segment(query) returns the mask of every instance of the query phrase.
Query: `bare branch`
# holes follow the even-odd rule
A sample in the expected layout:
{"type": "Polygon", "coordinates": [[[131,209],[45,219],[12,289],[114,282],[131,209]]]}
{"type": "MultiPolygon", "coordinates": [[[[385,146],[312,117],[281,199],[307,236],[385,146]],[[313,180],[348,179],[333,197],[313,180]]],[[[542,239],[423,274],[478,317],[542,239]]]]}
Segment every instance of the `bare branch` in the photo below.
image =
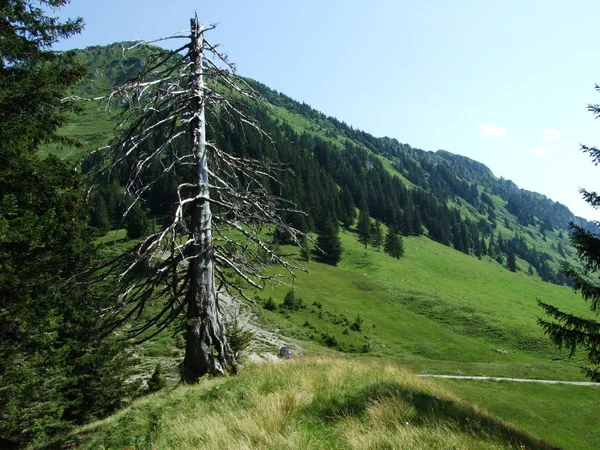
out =
{"type": "MultiPolygon", "coordinates": [[[[125,131],[101,150],[106,158],[97,176],[104,177],[128,167],[127,181],[123,185],[127,203],[126,216],[136,203],[142,202],[159,180],[168,175],[176,178],[175,200],[167,217],[163,218],[160,230],[148,236],[137,245],[96,269],[98,279],[117,279],[121,290],[114,294],[114,308],[102,312],[111,330],[128,324],[127,333],[146,341],[185,316],[187,345],[184,367],[192,373],[184,376],[189,382],[205,372],[221,374],[227,365],[236,363],[230,353],[217,312],[217,293],[215,277],[227,292],[234,291],[251,302],[244,288],[262,289],[265,282],[293,280],[295,271],[307,269],[293,259],[278,254],[265,239],[265,232],[278,230],[286,232],[300,247],[307,237],[283,221],[285,214],[298,213],[294,205],[270,194],[267,185],[276,187],[280,175],[290,169],[280,164],[241,157],[224,151],[206,139],[206,116],[253,133],[274,145],[270,137],[246,111],[245,101],[261,101],[260,95],[243,79],[236,75],[235,67],[219,49],[204,39],[204,33],[214,27],[199,27],[197,17],[193,21],[186,43],[175,50],[154,54],[140,73],[105,96],[93,99],[125,107],[121,127],[125,131]],[[283,276],[268,266],[278,266],[284,269],[283,276]],[[150,304],[162,305],[150,315],[150,304]],[[190,360],[192,354],[201,355],[200,361],[190,360]]],[[[179,39],[186,36],[176,35],[155,40],[135,42],[129,49],[168,39],[179,39]]]]}

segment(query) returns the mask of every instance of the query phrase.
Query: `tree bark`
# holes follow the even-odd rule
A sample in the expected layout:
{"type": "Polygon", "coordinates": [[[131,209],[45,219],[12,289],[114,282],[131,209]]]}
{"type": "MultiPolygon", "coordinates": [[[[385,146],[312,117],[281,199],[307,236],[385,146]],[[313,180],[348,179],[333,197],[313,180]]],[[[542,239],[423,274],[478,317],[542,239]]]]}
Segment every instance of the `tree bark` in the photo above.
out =
{"type": "Polygon", "coordinates": [[[190,123],[190,134],[192,138],[192,151],[196,168],[195,175],[195,190],[196,200],[192,203],[191,220],[192,241],[189,268],[190,283],[186,296],[187,310],[186,335],[186,348],[181,381],[189,383],[196,382],[203,374],[223,375],[228,364],[232,366],[235,362],[224,333],[224,327],[219,318],[217,306],[217,293],[215,288],[214,267],[214,251],[212,237],[212,215],[209,200],[210,196],[205,128],[205,89],[202,72],[203,68],[203,30],[200,25],[196,16],[191,22],[191,41],[192,71],[190,81],[192,116],[190,123]]]}

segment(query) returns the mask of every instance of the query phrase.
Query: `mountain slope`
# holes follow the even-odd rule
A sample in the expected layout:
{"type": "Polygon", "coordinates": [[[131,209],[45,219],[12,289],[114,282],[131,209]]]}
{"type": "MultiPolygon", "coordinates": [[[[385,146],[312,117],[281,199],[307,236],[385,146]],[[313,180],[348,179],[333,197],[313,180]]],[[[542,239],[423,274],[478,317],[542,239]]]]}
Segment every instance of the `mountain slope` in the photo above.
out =
{"type": "MultiPolygon", "coordinates": [[[[309,167],[295,179],[286,180],[287,191],[283,195],[294,201],[311,216],[312,222],[295,224],[300,228],[312,232],[325,207],[346,225],[351,225],[355,207],[368,209],[372,217],[401,230],[406,235],[426,233],[432,239],[478,257],[489,255],[505,266],[511,254],[516,256],[516,269],[551,282],[564,284],[567,280],[558,273],[560,261],[565,258],[575,260],[568,239],[568,223],[572,221],[593,230],[594,225],[574,215],[564,206],[540,194],[520,189],[511,181],[495,177],[488,167],[468,158],[445,151],[429,152],[413,148],[390,138],[376,138],[367,133],[348,126],[255,81],[249,81],[273,105],[259,110],[259,120],[274,137],[279,148],[274,151],[261,142],[248,144],[227,130],[216,128],[216,136],[225,147],[236,141],[235,150],[242,153],[259,151],[258,156],[268,155],[296,168],[311,160],[318,166],[309,167]],[[340,193],[338,199],[324,198],[320,191],[332,192],[332,184],[336,184],[340,193]],[[314,192],[309,192],[315,175],[322,178],[314,192]]],[[[91,96],[104,94],[112,87],[137,71],[149,54],[161,50],[153,47],[140,47],[123,57],[122,43],[104,47],[92,47],[80,52],[80,56],[91,70],[81,85],[74,90],[74,95],[91,96]]],[[[118,110],[106,111],[100,104],[88,103],[64,132],[80,139],[84,145],[83,150],[45,148],[45,152],[60,153],[63,157],[78,158],[106,143],[114,134],[113,128],[117,121],[118,110]]],[[[105,203],[110,203],[109,194],[104,193],[105,203]]],[[[152,210],[153,215],[161,215],[159,210],[152,210]]]]}
{"type": "MultiPolygon", "coordinates": [[[[557,215],[541,195],[518,190],[511,182],[495,178],[486,166],[447,152],[424,152],[387,138],[376,138],[257,85],[276,107],[262,107],[254,111],[278,145],[274,147],[262,143],[250,134],[243,140],[238,130],[216,124],[212,138],[229,150],[256,157],[269,157],[292,165],[296,174],[283,179],[282,195],[293,200],[309,213],[306,223],[298,225],[312,233],[324,215],[329,214],[346,226],[340,233],[344,252],[338,268],[317,262],[306,263],[312,274],[300,274],[296,282],[296,295],[303,298],[306,307],[294,312],[279,308],[274,312],[261,309],[262,318],[292,336],[351,352],[389,358],[417,371],[566,379],[581,379],[578,359],[570,359],[550,344],[536,323],[536,297],[583,314],[586,306],[567,288],[539,282],[538,274],[556,281],[555,268],[562,254],[571,256],[564,226],[552,226],[565,218],[564,206],[557,215]],[[371,216],[404,231],[406,254],[399,262],[371,248],[365,249],[357,242],[353,224],[356,208],[367,208],[371,216]],[[503,268],[509,251],[517,253],[517,274],[503,268]],[[532,218],[519,212],[520,201],[531,202],[532,218]],[[363,321],[358,331],[349,327],[360,315],[363,321]]],[[[75,121],[70,128],[91,148],[111,138],[114,119],[94,104],[85,105],[86,122],[75,121]]],[[[120,66],[112,61],[119,51],[97,47],[95,65],[88,82],[106,86],[108,68],[120,66]]],[[[159,221],[168,206],[168,189],[175,179],[162,179],[146,200],[151,215],[159,221]]],[[[106,208],[118,215],[119,185],[98,186],[106,208]]],[[[260,307],[272,296],[276,304],[282,303],[289,286],[268,287],[266,291],[254,292],[260,307]]],[[[148,350],[155,356],[179,355],[178,349],[171,347],[167,335],[159,347],[148,350]]],[[[577,420],[575,413],[554,433],[558,434],[577,420]]],[[[95,164],[94,154],[83,161],[85,171],[95,164]]],[[[292,253],[292,249],[282,245],[282,250],[292,253]]],[[[545,411],[533,411],[544,418],[545,411]]],[[[560,399],[568,404],[567,394],[560,399]]]]}

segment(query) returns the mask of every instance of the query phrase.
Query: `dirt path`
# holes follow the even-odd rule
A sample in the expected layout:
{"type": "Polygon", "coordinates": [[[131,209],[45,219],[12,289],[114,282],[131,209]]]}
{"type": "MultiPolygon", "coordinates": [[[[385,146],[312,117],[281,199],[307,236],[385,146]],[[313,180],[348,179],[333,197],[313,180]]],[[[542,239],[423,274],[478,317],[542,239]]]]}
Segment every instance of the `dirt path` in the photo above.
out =
{"type": "Polygon", "coordinates": [[[600,383],[589,382],[573,381],[546,380],[530,379],[509,378],[497,377],[471,376],[439,375],[420,374],[419,376],[422,377],[445,379],[473,380],[478,381],[499,381],[522,382],[530,383],[551,384],[576,385],[579,386],[592,386],[599,387],[600,383]]]}

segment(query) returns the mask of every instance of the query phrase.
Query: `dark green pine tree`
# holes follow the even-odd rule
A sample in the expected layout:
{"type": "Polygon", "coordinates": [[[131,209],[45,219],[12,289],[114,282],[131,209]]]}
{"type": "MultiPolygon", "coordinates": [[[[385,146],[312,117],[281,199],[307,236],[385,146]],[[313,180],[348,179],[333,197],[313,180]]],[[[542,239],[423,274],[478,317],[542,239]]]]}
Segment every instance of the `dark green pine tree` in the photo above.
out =
{"type": "Polygon", "coordinates": [[[145,211],[138,202],[131,208],[126,217],[126,224],[127,236],[131,239],[137,239],[145,236],[148,231],[150,227],[150,222],[145,211]]]}
{"type": "Polygon", "coordinates": [[[342,248],[340,239],[338,235],[339,229],[331,219],[323,223],[318,231],[317,246],[321,251],[317,253],[317,258],[324,262],[335,266],[341,260],[342,248]]]}
{"type": "Polygon", "coordinates": [[[483,253],[484,249],[485,248],[481,246],[481,242],[479,239],[475,239],[474,241],[473,248],[473,252],[476,257],[480,259],[483,253]]]}
{"type": "Polygon", "coordinates": [[[69,106],[60,102],[65,93],[65,89],[84,75],[85,69],[76,61],[74,52],[58,53],[51,51],[51,46],[58,41],[80,32],[83,25],[82,18],[61,22],[45,15],[44,9],[49,6],[58,7],[68,4],[70,0],[9,0],[3,2],[0,11],[3,25],[0,29],[0,74],[2,78],[0,85],[0,140],[4,154],[16,144],[20,148],[27,146],[29,151],[33,150],[39,143],[52,141],[70,144],[74,141],[58,134],[58,128],[67,122],[65,113],[69,106]]]}
{"type": "Polygon", "coordinates": [[[97,229],[99,234],[104,235],[110,230],[111,226],[108,210],[105,199],[101,195],[97,195],[92,198],[92,207],[90,221],[91,226],[97,229]]]}
{"type": "Polygon", "coordinates": [[[373,247],[379,251],[380,251],[384,241],[384,237],[383,232],[380,221],[376,220],[374,224],[371,224],[370,237],[370,242],[373,247]]]}
{"type": "Polygon", "coordinates": [[[0,448],[24,448],[33,440],[47,438],[74,425],[112,412],[122,404],[124,373],[121,363],[127,354],[109,341],[98,342],[97,323],[103,296],[89,290],[89,283],[71,284],[69,280],[89,267],[94,256],[82,182],[74,167],[54,157],[39,159],[36,153],[41,142],[68,144],[73,141],[58,134],[59,128],[66,123],[68,104],[61,102],[67,87],[82,76],[84,71],[71,54],[58,54],[51,50],[52,44],[81,30],[82,20],[61,22],[46,15],[47,10],[67,4],[68,0],[7,0],[0,7],[0,200],[0,448]]]}
{"type": "Polygon", "coordinates": [[[404,255],[404,249],[402,237],[393,229],[389,228],[385,238],[384,251],[391,256],[397,259],[399,259],[404,255]]]}
{"type": "MultiPolygon", "coordinates": [[[[596,382],[600,382],[600,322],[594,320],[573,315],[543,302],[538,299],[538,303],[554,321],[538,319],[538,323],[542,326],[553,342],[559,346],[568,348],[573,355],[578,347],[587,353],[587,358],[594,367],[586,367],[582,370],[586,376],[596,382]]],[[[600,285],[598,281],[600,273],[600,229],[591,232],[571,222],[571,243],[575,248],[579,259],[583,266],[582,271],[566,261],[562,263],[562,272],[572,280],[574,289],[579,292],[588,304],[591,311],[597,315],[600,314],[600,285]]],[[[583,197],[587,203],[596,209],[600,208],[600,197],[597,193],[582,190],[583,197]]],[[[600,149],[593,147],[582,146],[582,150],[590,156],[596,166],[600,161],[600,149]]],[[[591,105],[587,108],[597,117],[600,117],[600,105],[591,105]]],[[[598,85],[595,90],[600,91],[598,85]]]]}
{"type": "Polygon", "coordinates": [[[487,253],[491,258],[495,258],[496,254],[496,248],[494,240],[494,236],[493,231],[490,236],[488,248],[487,253]]]}
{"type": "Polygon", "coordinates": [[[506,268],[512,272],[516,272],[517,269],[516,260],[515,254],[512,248],[508,248],[506,262],[506,268]]]}
{"type": "Polygon", "coordinates": [[[368,210],[360,210],[358,221],[357,228],[359,242],[361,242],[366,249],[370,241],[371,222],[369,215],[368,210]]]}
{"type": "Polygon", "coordinates": [[[342,208],[342,214],[341,221],[343,225],[347,228],[353,225],[355,218],[355,205],[350,190],[346,188],[342,188],[340,195],[340,200],[342,208]]]}
{"type": "Polygon", "coordinates": [[[151,377],[147,383],[147,391],[150,393],[158,392],[166,386],[166,380],[165,376],[163,372],[161,363],[159,362],[155,367],[151,377]]]}

